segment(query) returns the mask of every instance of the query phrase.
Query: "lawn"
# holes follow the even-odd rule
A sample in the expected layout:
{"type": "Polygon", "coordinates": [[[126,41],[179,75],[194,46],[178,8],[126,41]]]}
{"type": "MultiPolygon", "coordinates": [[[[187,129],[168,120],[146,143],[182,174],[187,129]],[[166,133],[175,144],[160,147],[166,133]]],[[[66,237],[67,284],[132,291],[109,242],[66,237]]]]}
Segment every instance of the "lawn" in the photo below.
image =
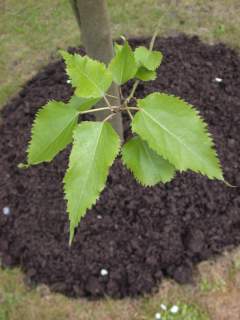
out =
{"type": "MultiPolygon", "coordinates": [[[[50,293],[47,287],[42,285],[35,288],[31,288],[25,284],[23,273],[17,269],[0,271],[0,320],[45,320],[61,319],[80,320],[147,320],[154,319],[156,313],[161,312],[160,303],[170,306],[177,303],[180,307],[178,315],[169,317],[165,312],[164,320],[176,319],[181,320],[222,320],[226,319],[240,320],[239,298],[240,294],[240,250],[230,254],[226,254],[215,263],[203,263],[199,265],[195,283],[190,286],[180,286],[170,281],[165,281],[158,292],[151,297],[147,296],[139,299],[115,301],[108,299],[96,302],[91,302],[81,299],[73,300],[57,294],[50,293]]],[[[67,0],[38,1],[28,0],[23,1],[11,0],[0,0],[0,106],[4,105],[11,96],[17,93],[21,86],[49,61],[57,59],[58,55],[57,49],[80,45],[80,35],[69,4],[67,0]]],[[[210,43],[223,42],[236,49],[240,49],[240,5],[239,0],[215,0],[211,1],[201,0],[134,0],[130,1],[124,0],[115,1],[108,0],[112,24],[113,36],[117,37],[122,34],[128,36],[148,36],[152,35],[160,17],[162,22],[159,31],[160,35],[174,35],[180,32],[199,35],[203,40],[210,43]]]]}
{"type": "MultiPolygon", "coordinates": [[[[28,0],[23,1],[13,0],[0,0],[0,105],[4,104],[13,94],[17,92],[27,79],[31,78],[39,69],[51,59],[57,59],[57,49],[80,44],[80,35],[69,4],[67,0],[38,1],[28,0]]],[[[117,37],[120,35],[133,36],[152,35],[161,16],[162,22],[159,32],[160,35],[173,35],[179,32],[185,32],[189,34],[197,34],[203,39],[211,43],[222,41],[236,48],[240,48],[240,28],[240,6],[238,0],[217,0],[213,1],[199,0],[174,0],[170,1],[164,0],[122,0],[116,1],[108,0],[112,23],[113,36],[117,37]]]]}
{"type": "Polygon", "coordinates": [[[136,299],[113,300],[108,298],[98,301],[88,301],[84,299],[70,299],[58,294],[51,293],[45,285],[41,285],[35,288],[31,288],[25,284],[24,276],[18,269],[8,270],[2,270],[0,273],[0,320],[66,320],[154,320],[156,314],[160,312],[163,320],[239,320],[240,312],[239,300],[240,292],[240,251],[239,249],[230,253],[226,253],[216,261],[204,262],[198,265],[193,285],[180,286],[172,281],[166,280],[162,283],[160,290],[151,296],[147,296],[136,299]],[[179,311],[176,315],[172,315],[170,310],[173,305],[179,306],[179,311]],[[161,304],[167,305],[168,309],[167,311],[162,310],[161,304]]]}

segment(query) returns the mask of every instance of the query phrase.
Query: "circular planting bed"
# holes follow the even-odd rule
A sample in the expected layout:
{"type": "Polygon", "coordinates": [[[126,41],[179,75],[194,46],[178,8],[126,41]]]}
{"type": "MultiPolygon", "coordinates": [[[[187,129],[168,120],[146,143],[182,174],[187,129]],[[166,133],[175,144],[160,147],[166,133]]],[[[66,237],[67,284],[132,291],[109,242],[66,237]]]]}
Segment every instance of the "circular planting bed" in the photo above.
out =
{"type": "MultiPolygon", "coordinates": [[[[33,119],[39,107],[46,103],[49,99],[68,100],[72,93],[65,74],[63,61],[60,61],[49,65],[25,86],[21,92],[2,110],[2,122],[0,128],[0,150],[1,154],[0,167],[1,176],[0,203],[0,255],[3,266],[20,266],[33,283],[45,283],[53,290],[72,296],[83,296],[98,297],[106,294],[115,297],[132,296],[151,291],[158,286],[163,276],[169,276],[182,283],[191,281],[192,269],[194,264],[222,251],[227,246],[240,245],[240,192],[238,188],[230,188],[223,183],[190,173],[180,174],[170,183],[152,188],[144,188],[137,184],[131,174],[116,160],[108,179],[107,186],[96,205],[82,220],[76,234],[72,248],[68,247],[68,218],[63,197],[62,179],[66,168],[69,149],[63,152],[50,164],[36,166],[26,170],[17,169],[17,164],[24,161],[26,156],[25,152],[33,119]]],[[[178,95],[197,107],[207,122],[216,144],[227,181],[234,185],[240,185],[240,136],[239,132],[240,118],[240,58],[235,52],[221,44],[213,46],[205,45],[195,37],[180,36],[175,38],[157,39],[155,48],[163,52],[164,60],[158,72],[158,80],[146,84],[140,83],[136,96],[141,97],[154,91],[163,91],[178,95]]],[[[130,41],[135,46],[143,44],[147,45],[149,40],[139,39],[130,41]]],[[[125,86],[123,91],[126,95],[131,86],[125,86]]]]}

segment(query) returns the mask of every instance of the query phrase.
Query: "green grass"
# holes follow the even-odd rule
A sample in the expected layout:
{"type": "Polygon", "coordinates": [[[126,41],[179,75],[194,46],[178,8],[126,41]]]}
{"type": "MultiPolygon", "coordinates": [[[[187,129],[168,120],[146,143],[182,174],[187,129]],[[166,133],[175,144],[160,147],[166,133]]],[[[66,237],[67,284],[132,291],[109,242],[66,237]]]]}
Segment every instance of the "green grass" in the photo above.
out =
{"type": "Polygon", "coordinates": [[[209,320],[209,316],[204,312],[196,305],[194,304],[180,303],[176,303],[176,306],[178,306],[179,310],[177,313],[173,314],[171,311],[172,305],[167,305],[167,309],[166,311],[162,311],[160,307],[160,314],[162,318],[162,320],[209,320]]]}
{"type": "MultiPolygon", "coordinates": [[[[17,92],[27,79],[31,78],[39,69],[51,59],[55,59],[57,55],[57,49],[80,44],[80,34],[69,4],[68,0],[45,0],[39,1],[27,0],[23,1],[15,0],[0,0],[0,105],[4,104],[10,96],[17,92]]],[[[212,43],[222,41],[238,49],[240,45],[240,16],[237,9],[239,4],[239,0],[220,0],[216,1],[198,0],[183,0],[177,6],[178,1],[158,0],[121,0],[117,1],[108,0],[109,7],[112,23],[113,36],[116,37],[120,35],[133,36],[152,35],[161,16],[162,21],[159,31],[160,35],[171,35],[181,31],[190,34],[198,34],[202,39],[212,43]]]]}
{"type": "Polygon", "coordinates": [[[234,268],[236,271],[236,272],[240,271],[240,257],[236,257],[233,263],[234,264],[234,268]]]}
{"type": "Polygon", "coordinates": [[[234,279],[236,276],[238,272],[239,274],[240,270],[240,253],[237,254],[237,255],[233,257],[233,259],[231,267],[229,270],[229,276],[230,280],[234,280],[234,279]]]}
{"type": "Polygon", "coordinates": [[[175,296],[176,297],[167,298],[173,301],[170,303],[163,299],[164,300],[150,298],[146,299],[144,303],[143,302],[141,306],[141,310],[143,313],[143,320],[150,320],[156,318],[156,314],[160,314],[162,320],[210,320],[209,314],[200,308],[196,303],[192,302],[188,302],[184,301],[187,297],[182,297],[181,301],[178,301],[179,297],[175,296]],[[171,310],[173,306],[177,306],[179,310],[174,314],[171,310]],[[161,307],[163,304],[166,308],[166,310],[161,307]]]}
{"type": "Polygon", "coordinates": [[[0,284],[0,320],[8,320],[11,314],[14,310],[17,304],[18,305],[21,301],[22,297],[21,292],[21,290],[17,290],[16,288],[21,288],[20,284],[18,280],[18,272],[15,270],[6,270],[6,271],[0,273],[1,286],[0,284]],[[8,279],[7,281],[5,280],[8,279]]]}
{"type": "Polygon", "coordinates": [[[199,287],[200,291],[204,293],[215,292],[220,290],[224,290],[226,285],[225,281],[223,279],[219,279],[212,281],[208,280],[207,278],[202,278],[199,284],[199,287]]]}
{"type": "Polygon", "coordinates": [[[70,299],[59,294],[52,294],[47,287],[42,285],[34,289],[28,288],[24,283],[24,277],[18,269],[12,270],[1,270],[0,275],[0,320],[66,320],[64,319],[73,320],[154,320],[155,314],[161,310],[160,305],[164,302],[168,307],[168,311],[162,312],[163,320],[210,320],[209,315],[194,300],[189,297],[187,292],[171,285],[170,283],[166,283],[164,290],[156,295],[137,299],[114,300],[107,298],[100,301],[87,301],[83,299],[70,299]],[[179,305],[179,312],[174,316],[170,311],[170,307],[175,304],[179,305]]]}

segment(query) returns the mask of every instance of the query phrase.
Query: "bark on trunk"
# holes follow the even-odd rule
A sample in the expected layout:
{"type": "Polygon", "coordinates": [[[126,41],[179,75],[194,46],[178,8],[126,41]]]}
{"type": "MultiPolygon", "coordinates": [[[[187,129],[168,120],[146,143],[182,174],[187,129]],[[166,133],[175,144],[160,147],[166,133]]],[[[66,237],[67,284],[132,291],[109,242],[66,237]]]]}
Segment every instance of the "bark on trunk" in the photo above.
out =
{"type": "MultiPolygon", "coordinates": [[[[81,33],[82,42],[86,50],[87,55],[94,59],[101,61],[108,65],[113,56],[113,48],[112,39],[109,20],[107,9],[106,0],[70,0],[72,7],[78,23],[80,27],[81,33]]],[[[122,119],[121,114],[117,114],[114,118],[110,120],[113,126],[123,141],[123,132],[122,119]]],[[[113,84],[108,92],[109,94],[117,97],[117,99],[113,98],[108,98],[111,103],[115,105],[120,105],[119,90],[117,85],[113,84]]],[[[97,120],[102,120],[110,113],[107,111],[96,112],[97,120]]],[[[102,106],[104,102],[103,101],[99,103],[102,106]]]]}

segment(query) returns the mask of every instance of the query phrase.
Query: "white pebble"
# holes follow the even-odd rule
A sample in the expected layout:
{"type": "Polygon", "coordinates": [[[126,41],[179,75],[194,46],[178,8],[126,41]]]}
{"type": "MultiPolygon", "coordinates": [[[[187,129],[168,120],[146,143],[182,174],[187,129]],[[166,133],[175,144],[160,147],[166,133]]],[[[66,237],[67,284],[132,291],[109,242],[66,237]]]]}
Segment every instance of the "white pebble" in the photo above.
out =
{"type": "Polygon", "coordinates": [[[108,274],[108,270],[104,269],[101,269],[100,273],[102,277],[103,276],[107,276],[108,274]]]}
{"type": "Polygon", "coordinates": [[[159,312],[155,314],[155,318],[156,320],[160,320],[161,318],[161,314],[159,312]]]}
{"type": "Polygon", "coordinates": [[[67,83],[70,84],[71,82],[70,78],[69,80],[68,78],[67,83]]]}
{"type": "Polygon", "coordinates": [[[162,310],[166,311],[167,309],[166,305],[165,304],[161,304],[160,306],[162,310]]]}
{"type": "Polygon", "coordinates": [[[217,78],[216,76],[215,81],[220,83],[221,81],[222,83],[223,79],[218,77],[217,78]]]}
{"type": "Polygon", "coordinates": [[[180,308],[176,305],[175,305],[171,307],[170,311],[173,315],[174,314],[178,313],[179,309],[180,308]]]}
{"type": "Polygon", "coordinates": [[[8,207],[4,207],[2,210],[3,214],[5,215],[9,215],[10,213],[10,208],[8,207]]]}
{"type": "Polygon", "coordinates": [[[97,215],[98,220],[99,219],[102,219],[102,216],[101,215],[97,215]]]}

